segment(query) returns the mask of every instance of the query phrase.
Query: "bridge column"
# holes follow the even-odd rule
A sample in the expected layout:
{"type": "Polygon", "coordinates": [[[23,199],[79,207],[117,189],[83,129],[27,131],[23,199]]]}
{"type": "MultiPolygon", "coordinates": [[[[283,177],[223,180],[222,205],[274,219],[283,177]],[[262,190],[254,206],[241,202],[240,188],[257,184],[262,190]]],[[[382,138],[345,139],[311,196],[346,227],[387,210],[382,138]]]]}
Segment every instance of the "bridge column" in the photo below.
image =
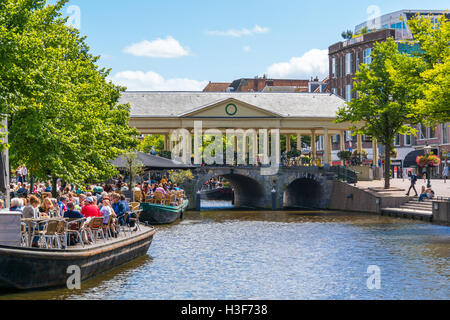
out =
{"type": "Polygon", "coordinates": [[[286,137],[286,153],[290,152],[291,150],[291,143],[290,139],[291,135],[289,134],[287,134],[286,137]]]}
{"type": "Polygon", "coordinates": [[[379,159],[378,152],[378,144],[376,139],[372,138],[373,157],[373,164],[374,166],[378,166],[378,157],[379,159]]]}
{"type": "MultiPolygon", "coordinates": [[[[345,131],[341,131],[340,136],[340,152],[345,151],[345,131]]],[[[341,160],[341,165],[343,166],[345,165],[345,161],[343,160],[341,160]]]]}
{"type": "Polygon", "coordinates": [[[323,157],[324,165],[328,164],[329,166],[330,162],[330,158],[329,156],[330,150],[329,137],[328,130],[327,128],[324,128],[323,145],[323,157]]]}
{"type": "Polygon", "coordinates": [[[186,144],[188,159],[186,159],[188,163],[191,163],[192,153],[192,135],[190,131],[186,138],[186,144]]]}
{"type": "Polygon", "coordinates": [[[258,139],[257,132],[255,129],[255,133],[257,134],[251,136],[250,139],[252,139],[252,149],[251,151],[253,159],[255,159],[255,164],[257,165],[258,147],[258,139]]]}
{"type": "Polygon", "coordinates": [[[332,149],[333,144],[332,143],[332,139],[333,135],[328,135],[328,142],[329,146],[328,150],[329,148],[328,154],[330,167],[333,163],[332,153],[333,147],[332,149]]]}
{"type": "Polygon", "coordinates": [[[168,151],[168,134],[164,134],[164,151],[168,151]]]}
{"type": "Polygon", "coordinates": [[[297,134],[297,149],[298,151],[302,151],[302,136],[301,134],[297,134]]]}
{"type": "Polygon", "coordinates": [[[316,152],[316,137],[315,130],[312,130],[311,133],[311,147],[312,157],[312,161],[311,163],[315,165],[316,164],[315,161],[317,157],[316,152]]]}
{"type": "Polygon", "coordinates": [[[363,149],[362,146],[363,148],[362,143],[362,135],[358,134],[357,137],[357,150],[360,155],[363,149]]]}

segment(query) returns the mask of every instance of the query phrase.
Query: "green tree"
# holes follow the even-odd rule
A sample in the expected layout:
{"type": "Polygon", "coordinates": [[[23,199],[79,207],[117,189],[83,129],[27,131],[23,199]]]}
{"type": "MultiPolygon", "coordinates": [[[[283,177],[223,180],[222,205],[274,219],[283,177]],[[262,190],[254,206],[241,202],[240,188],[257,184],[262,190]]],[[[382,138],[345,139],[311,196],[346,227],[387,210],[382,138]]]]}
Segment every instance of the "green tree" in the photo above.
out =
{"type": "Polygon", "coordinates": [[[419,44],[421,49],[418,53],[418,57],[425,63],[426,69],[419,75],[423,83],[421,87],[423,95],[413,103],[416,112],[421,113],[428,124],[450,122],[450,24],[445,15],[442,15],[437,25],[433,24],[428,17],[419,16],[407,22],[412,32],[414,39],[411,44],[419,44]]]}
{"type": "Polygon", "coordinates": [[[185,182],[190,181],[194,178],[193,173],[189,170],[172,170],[168,171],[170,181],[175,184],[180,185],[185,182]]]}
{"type": "MultiPolygon", "coordinates": [[[[336,122],[349,122],[355,124],[351,129],[360,134],[364,134],[374,137],[386,147],[386,154],[390,154],[393,148],[394,138],[396,133],[404,134],[415,131],[405,124],[414,125],[420,122],[420,116],[414,110],[411,103],[420,95],[420,86],[419,75],[424,66],[418,57],[410,57],[405,54],[399,54],[397,45],[393,39],[389,38],[386,42],[378,43],[373,48],[371,65],[362,64],[356,75],[353,92],[357,92],[357,97],[338,111],[336,122]]],[[[385,189],[390,188],[390,157],[386,157],[385,172],[385,189]]]]}
{"type": "Polygon", "coordinates": [[[347,40],[352,38],[353,36],[353,32],[351,30],[347,30],[347,31],[342,32],[341,37],[342,35],[342,38],[347,40]]]}
{"type": "Polygon", "coordinates": [[[147,136],[139,143],[138,150],[145,153],[150,153],[153,147],[154,147],[156,152],[159,154],[163,151],[164,151],[164,136],[162,135],[151,135],[147,136]]]}
{"type": "Polygon", "coordinates": [[[139,174],[143,173],[143,164],[137,157],[137,152],[125,152],[124,156],[126,160],[127,166],[125,170],[130,178],[130,190],[134,190],[133,189],[135,185],[135,179],[139,174]]]}
{"type": "Polygon", "coordinates": [[[25,163],[31,174],[42,180],[52,179],[55,186],[57,177],[68,183],[81,184],[105,179],[117,174],[117,170],[110,161],[128,149],[135,148],[137,131],[129,127],[129,106],[116,104],[124,88],[119,87],[106,80],[110,70],[100,69],[96,64],[98,58],[89,53],[89,48],[78,30],[65,25],[67,19],[63,19],[61,11],[67,0],[58,1],[55,5],[47,5],[45,0],[30,0],[26,1],[4,0],[0,2],[0,73],[0,112],[8,117],[11,165],[16,166],[20,163],[25,163]]]}

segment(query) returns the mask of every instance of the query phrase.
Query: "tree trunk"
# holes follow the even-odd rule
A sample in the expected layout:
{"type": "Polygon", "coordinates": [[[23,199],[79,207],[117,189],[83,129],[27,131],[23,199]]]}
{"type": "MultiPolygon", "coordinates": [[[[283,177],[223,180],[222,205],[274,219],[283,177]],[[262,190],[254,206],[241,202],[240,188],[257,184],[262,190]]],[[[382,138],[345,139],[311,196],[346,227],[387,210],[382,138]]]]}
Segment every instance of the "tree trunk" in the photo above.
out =
{"type": "Polygon", "coordinates": [[[34,177],[31,171],[30,172],[30,189],[29,193],[31,194],[33,193],[34,185],[34,177]]]}
{"type": "Polygon", "coordinates": [[[52,194],[53,198],[58,198],[57,182],[57,178],[52,177],[52,194]]]}
{"type": "Polygon", "coordinates": [[[384,188],[387,189],[391,188],[390,187],[391,169],[391,152],[392,148],[391,145],[386,145],[385,148],[385,170],[384,174],[385,178],[385,184],[384,188]]]}

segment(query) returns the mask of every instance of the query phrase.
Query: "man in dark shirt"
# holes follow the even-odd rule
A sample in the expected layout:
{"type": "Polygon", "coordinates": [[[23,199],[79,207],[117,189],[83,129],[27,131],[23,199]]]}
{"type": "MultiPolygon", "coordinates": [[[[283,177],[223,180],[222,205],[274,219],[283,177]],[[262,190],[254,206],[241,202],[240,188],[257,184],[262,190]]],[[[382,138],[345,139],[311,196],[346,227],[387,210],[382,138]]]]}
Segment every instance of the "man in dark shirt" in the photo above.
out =
{"type": "Polygon", "coordinates": [[[113,209],[115,212],[120,225],[124,225],[125,224],[124,217],[127,211],[126,208],[124,204],[120,199],[120,195],[116,194],[114,194],[113,197],[113,201],[112,205],[113,209]]]}
{"type": "Polygon", "coordinates": [[[80,219],[84,218],[84,214],[83,216],[79,211],[75,211],[75,207],[74,203],[70,202],[67,205],[68,209],[64,214],[64,218],[75,219],[80,219]]]}
{"type": "Polygon", "coordinates": [[[413,173],[410,179],[411,179],[411,184],[409,189],[407,193],[406,194],[408,197],[412,188],[413,189],[415,193],[415,196],[418,196],[417,190],[415,189],[415,185],[418,179],[418,177],[414,174],[413,173]]]}

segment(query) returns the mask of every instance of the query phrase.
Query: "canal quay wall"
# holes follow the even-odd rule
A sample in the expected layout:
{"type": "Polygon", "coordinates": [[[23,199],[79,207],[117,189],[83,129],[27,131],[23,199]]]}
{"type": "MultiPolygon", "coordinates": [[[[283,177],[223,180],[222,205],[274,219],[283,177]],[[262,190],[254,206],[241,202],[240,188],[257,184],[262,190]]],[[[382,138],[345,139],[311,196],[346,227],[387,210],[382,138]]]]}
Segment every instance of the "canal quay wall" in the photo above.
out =
{"type": "Polygon", "coordinates": [[[194,179],[182,185],[189,198],[190,205],[189,210],[200,211],[200,191],[204,183],[215,177],[225,177],[233,187],[235,196],[234,207],[275,211],[287,209],[312,208],[327,210],[335,210],[376,214],[427,221],[433,221],[437,223],[448,224],[449,220],[449,204],[445,202],[432,206],[431,200],[426,200],[425,203],[418,203],[417,198],[406,196],[404,188],[393,187],[387,191],[380,187],[369,186],[363,187],[336,180],[334,172],[321,168],[314,167],[292,168],[280,168],[275,175],[262,175],[259,167],[212,167],[193,170],[194,179]]]}
{"type": "Polygon", "coordinates": [[[443,200],[433,201],[433,222],[438,223],[436,224],[450,225],[450,199],[446,199],[448,200],[443,200]]]}

